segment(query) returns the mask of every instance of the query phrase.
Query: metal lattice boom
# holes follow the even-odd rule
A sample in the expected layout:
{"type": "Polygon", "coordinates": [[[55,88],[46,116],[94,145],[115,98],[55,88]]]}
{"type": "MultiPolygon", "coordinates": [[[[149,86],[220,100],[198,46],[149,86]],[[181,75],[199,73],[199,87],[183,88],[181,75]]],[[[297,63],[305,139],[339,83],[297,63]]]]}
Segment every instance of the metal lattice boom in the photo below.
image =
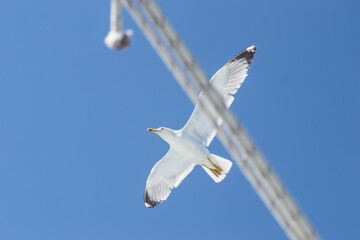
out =
{"type": "Polygon", "coordinates": [[[210,84],[206,75],[197,63],[192,55],[153,0],[122,0],[122,2],[146,36],[154,48],[190,98],[194,104],[198,103],[216,127],[216,116],[222,116],[223,122],[223,127],[218,128],[218,135],[222,143],[232,156],[244,174],[288,236],[292,239],[296,240],[319,239],[314,230],[274,172],[248,135],[241,126],[232,113],[224,104],[218,95],[210,84]],[[203,91],[205,98],[202,100],[198,98],[199,90],[203,91]]]}

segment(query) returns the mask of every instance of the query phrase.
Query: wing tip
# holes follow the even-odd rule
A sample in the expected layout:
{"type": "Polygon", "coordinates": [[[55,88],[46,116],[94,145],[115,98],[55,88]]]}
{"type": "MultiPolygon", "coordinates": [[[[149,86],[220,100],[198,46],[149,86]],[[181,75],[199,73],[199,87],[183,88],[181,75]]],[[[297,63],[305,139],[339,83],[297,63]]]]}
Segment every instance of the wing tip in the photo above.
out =
{"type": "Polygon", "coordinates": [[[148,193],[146,189],[145,188],[144,197],[144,202],[146,207],[153,208],[157,206],[161,201],[155,201],[151,200],[148,193]]]}
{"type": "Polygon", "coordinates": [[[256,47],[253,45],[244,50],[238,54],[231,60],[230,59],[230,63],[236,61],[240,59],[245,59],[249,65],[252,63],[252,60],[256,52],[256,47]]]}

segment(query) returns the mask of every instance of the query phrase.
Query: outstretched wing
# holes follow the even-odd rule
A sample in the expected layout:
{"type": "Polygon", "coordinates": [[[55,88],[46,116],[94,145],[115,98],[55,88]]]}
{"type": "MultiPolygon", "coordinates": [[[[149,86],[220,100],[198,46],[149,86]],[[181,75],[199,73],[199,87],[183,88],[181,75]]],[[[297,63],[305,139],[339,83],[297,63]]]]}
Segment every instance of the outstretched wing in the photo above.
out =
{"type": "MultiPolygon", "coordinates": [[[[234,100],[233,94],[235,94],[245,79],[250,65],[256,51],[256,47],[252,46],[238,54],[221,68],[214,75],[210,80],[210,83],[219,94],[228,109],[234,100]]],[[[182,130],[189,135],[201,142],[208,147],[218,131],[213,126],[211,122],[198,104],[197,104],[190,118],[182,130]]],[[[222,119],[220,116],[216,119],[218,127],[222,124],[222,119]]],[[[202,91],[198,98],[204,98],[202,91]]]]}
{"type": "Polygon", "coordinates": [[[144,194],[144,198],[145,206],[153,208],[159,203],[167,199],[170,193],[172,188],[176,188],[181,182],[193,169],[195,165],[189,161],[180,157],[177,153],[170,148],[167,154],[158,162],[153,167],[147,180],[144,194]]]}

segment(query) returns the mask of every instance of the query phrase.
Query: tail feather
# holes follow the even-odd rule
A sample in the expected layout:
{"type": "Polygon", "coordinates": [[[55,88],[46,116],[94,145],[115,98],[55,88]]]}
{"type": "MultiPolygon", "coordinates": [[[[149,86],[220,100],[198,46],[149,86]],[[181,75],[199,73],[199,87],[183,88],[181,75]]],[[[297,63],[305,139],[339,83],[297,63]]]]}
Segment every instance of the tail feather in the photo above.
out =
{"type": "Polygon", "coordinates": [[[227,173],[229,172],[232,166],[232,162],[228,160],[213,154],[211,154],[210,161],[215,165],[214,168],[210,169],[208,167],[204,166],[202,166],[204,169],[208,174],[216,183],[220,182],[225,178],[227,173]]]}

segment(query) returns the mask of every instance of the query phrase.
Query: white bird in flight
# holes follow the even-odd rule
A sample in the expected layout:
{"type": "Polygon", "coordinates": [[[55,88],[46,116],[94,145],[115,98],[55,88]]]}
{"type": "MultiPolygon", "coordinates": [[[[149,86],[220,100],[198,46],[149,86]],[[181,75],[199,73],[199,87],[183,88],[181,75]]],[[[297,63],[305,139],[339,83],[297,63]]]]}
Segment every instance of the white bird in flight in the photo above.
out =
{"type": "MultiPolygon", "coordinates": [[[[222,181],[232,166],[232,162],[228,160],[210,153],[207,148],[217,133],[216,129],[197,103],[190,118],[183,128],[179,130],[174,130],[167,128],[161,127],[157,129],[149,128],[147,130],[157,134],[170,145],[170,149],[164,157],[154,165],[147,180],[144,195],[145,206],[152,208],[167,199],[172,189],[177,187],[181,182],[193,169],[195,165],[201,165],[204,169],[216,183],[222,181]]],[[[226,107],[229,108],[234,99],[233,94],[235,94],[247,75],[248,70],[256,50],[255,46],[251,46],[238,54],[216,72],[209,82],[220,95],[226,107]]],[[[222,122],[220,115],[217,120],[218,128],[222,122]]],[[[201,92],[199,98],[203,97],[201,92]]]]}

